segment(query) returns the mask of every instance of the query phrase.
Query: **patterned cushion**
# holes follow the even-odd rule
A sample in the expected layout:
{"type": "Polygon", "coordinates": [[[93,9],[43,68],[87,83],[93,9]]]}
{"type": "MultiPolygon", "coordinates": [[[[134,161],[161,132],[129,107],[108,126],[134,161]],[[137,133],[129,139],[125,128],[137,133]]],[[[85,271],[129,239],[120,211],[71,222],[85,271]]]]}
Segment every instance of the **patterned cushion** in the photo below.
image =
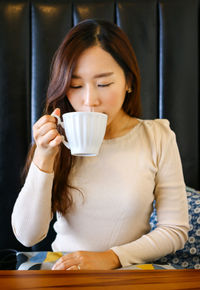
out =
{"type": "Polygon", "coordinates": [[[42,251],[38,252],[18,252],[17,255],[17,260],[16,269],[19,270],[51,270],[55,262],[61,257],[66,254],[68,253],[64,252],[53,252],[45,251],[42,251]]]}
{"type": "MultiPolygon", "coordinates": [[[[186,187],[187,196],[188,202],[189,217],[190,229],[188,235],[188,240],[185,245],[184,249],[178,250],[175,254],[171,254],[164,257],[156,261],[156,263],[171,264],[176,265],[176,268],[191,268],[200,269],[200,192],[196,190],[189,187],[186,187]]],[[[153,230],[156,226],[157,222],[156,210],[155,207],[150,219],[150,223],[153,230]]]]}

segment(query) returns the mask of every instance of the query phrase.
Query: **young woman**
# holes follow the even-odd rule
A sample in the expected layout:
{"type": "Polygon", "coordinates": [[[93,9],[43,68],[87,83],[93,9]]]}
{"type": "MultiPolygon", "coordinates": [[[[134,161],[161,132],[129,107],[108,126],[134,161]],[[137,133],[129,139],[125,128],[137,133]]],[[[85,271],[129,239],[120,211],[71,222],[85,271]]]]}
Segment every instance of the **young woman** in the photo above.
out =
{"type": "Polygon", "coordinates": [[[53,213],[57,212],[57,220],[54,226],[57,235],[52,245],[52,250],[70,252],[55,263],[53,269],[112,269],[133,264],[151,261],[182,248],[187,238],[188,225],[187,202],[181,163],[174,133],[171,131],[168,120],[140,120],[140,77],[136,57],[128,39],[118,26],[99,20],[85,20],[72,29],[62,43],[55,54],[47,96],[45,114],[32,126],[35,143],[30,151],[25,168],[27,173],[25,183],[18,197],[13,210],[12,219],[13,230],[18,240],[26,246],[31,246],[39,242],[46,236],[53,213]],[[107,113],[108,119],[105,137],[98,156],[94,157],[72,157],[70,152],[62,143],[62,130],[57,128],[56,120],[51,114],[61,115],[71,111],[90,111],[107,113]],[[155,230],[150,231],[149,219],[155,199],[159,224],[155,230]]]}

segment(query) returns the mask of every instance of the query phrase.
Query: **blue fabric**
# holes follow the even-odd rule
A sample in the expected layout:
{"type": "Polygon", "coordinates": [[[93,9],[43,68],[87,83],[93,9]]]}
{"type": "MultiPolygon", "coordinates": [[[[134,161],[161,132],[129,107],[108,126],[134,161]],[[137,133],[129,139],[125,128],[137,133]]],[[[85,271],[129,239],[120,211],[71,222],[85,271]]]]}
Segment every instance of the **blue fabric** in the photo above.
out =
{"type": "MultiPolygon", "coordinates": [[[[184,249],[180,250],[173,254],[168,255],[156,261],[155,263],[162,264],[171,264],[177,268],[184,269],[182,268],[193,269],[200,269],[200,192],[196,190],[186,186],[187,197],[188,203],[189,219],[190,229],[188,235],[188,240],[185,245],[184,249]]],[[[150,222],[152,230],[156,228],[157,220],[156,210],[154,206],[153,212],[150,218],[150,222]]]]}
{"type": "Polygon", "coordinates": [[[47,255],[47,252],[39,252],[37,253],[33,256],[30,258],[30,262],[36,263],[34,262],[36,262],[45,260],[47,255]]]}

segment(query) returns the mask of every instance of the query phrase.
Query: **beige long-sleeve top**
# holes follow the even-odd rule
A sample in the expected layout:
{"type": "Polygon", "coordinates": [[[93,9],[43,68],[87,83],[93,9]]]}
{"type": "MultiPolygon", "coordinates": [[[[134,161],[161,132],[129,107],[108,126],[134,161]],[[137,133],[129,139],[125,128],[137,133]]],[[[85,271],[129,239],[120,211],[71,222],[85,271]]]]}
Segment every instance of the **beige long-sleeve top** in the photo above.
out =
{"type": "MultiPolygon", "coordinates": [[[[81,193],[76,190],[72,190],[74,204],[65,216],[58,213],[54,228],[57,234],[52,246],[53,251],[62,251],[71,252],[79,250],[94,251],[103,251],[111,248],[119,257],[122,266],[128,266],[134,263],[143,263],[153,260],[182,248],[187,239],[188,225],[188,216],[187,201],[181,163],[174,132],[170,129],[168,120],[140,120],[139,124],[125,135],[114,139],[104,140],[98,156],[94,157],[78,157],[70,175],[71,184],[80,189],[81,193]],[[150,231],[149,218],[152,211],[154,198],[156,202],[158,223],[156,230],[150,231]]],[[[51,209],[51,197],[54,174],[43,173],[32,163],[25,183],[16,201],[12,215],[12,222],[13,230],[18,240],[26,246],[31,246],[39,242],[46,236],[52,216],[51,209]]]]}

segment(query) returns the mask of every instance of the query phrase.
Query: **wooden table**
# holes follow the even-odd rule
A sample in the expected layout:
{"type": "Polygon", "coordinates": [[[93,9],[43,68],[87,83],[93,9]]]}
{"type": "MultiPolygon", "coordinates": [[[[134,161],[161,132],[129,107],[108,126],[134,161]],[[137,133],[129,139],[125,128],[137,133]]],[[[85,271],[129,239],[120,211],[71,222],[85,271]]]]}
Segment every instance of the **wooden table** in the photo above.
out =
{"type": "Polygon", "coordinates": [[[0,270],[0,289],[4,290],[11,289],[49,289],[74,289],[78,290],[81,289],[116,290],[120,289],[124,290],[129,289],[161,290],[182,289],[200,289],[200,270],[125,270],[103,271],[62,271],[40,270],[18,271],[20,270],[0,270]]]}

